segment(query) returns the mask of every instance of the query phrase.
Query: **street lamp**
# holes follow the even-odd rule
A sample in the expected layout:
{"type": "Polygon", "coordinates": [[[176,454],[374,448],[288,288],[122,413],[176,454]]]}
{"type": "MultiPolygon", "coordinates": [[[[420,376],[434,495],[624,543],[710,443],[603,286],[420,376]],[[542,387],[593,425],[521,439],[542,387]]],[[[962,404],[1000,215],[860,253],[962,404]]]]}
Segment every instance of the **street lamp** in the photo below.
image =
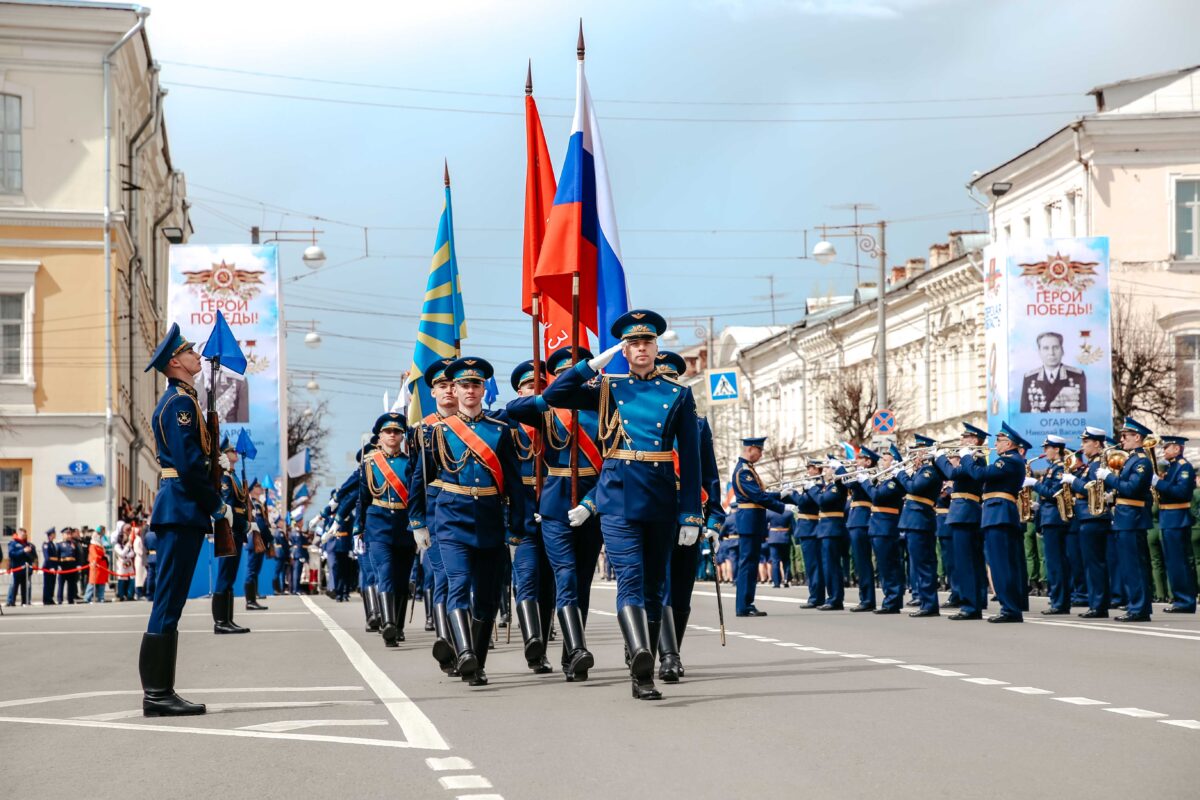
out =
{"type": "Polygon", "coordinates": [[[307,390],[312,393],[316,393],[320,390],[320,386],[314,378],[310,379],[306,385],[307,390]]]}
{"type": "Polygon", "coordinates": [[[837,257],[836,247],[826,239],[837,237],[854,239],[859,250],[878,259],[879,275],[877,308],[878,344],[877,367],[877,403],[884,408],[888,402],[886,358],[886,315],[885,302],[887,271],[887,256],[885,247],[886,221],[873,223],[856,223],[852,225],[822,226],[822,239],[813,248],[812,257],[821,264],[831,264],[837,257]],[[877,228],[877,235],[867,232],[866,228],[877,228]]]}
{"type": "Polygon", "coordinates": [[[302,256],[302,260],[307,267],[313,270],[317,270],[324,265],[326,261],[326,257],[322,248],[315,244],[306,248],[302,256]]]}
{"type": "Polygon", "coordinates": [[[311,323],[311,330],[305,334],[304,341],[307,346],[312,349],[316,349],[320,347],[322,340],[322,338],[315,328],[315,321],[311,323]]]}

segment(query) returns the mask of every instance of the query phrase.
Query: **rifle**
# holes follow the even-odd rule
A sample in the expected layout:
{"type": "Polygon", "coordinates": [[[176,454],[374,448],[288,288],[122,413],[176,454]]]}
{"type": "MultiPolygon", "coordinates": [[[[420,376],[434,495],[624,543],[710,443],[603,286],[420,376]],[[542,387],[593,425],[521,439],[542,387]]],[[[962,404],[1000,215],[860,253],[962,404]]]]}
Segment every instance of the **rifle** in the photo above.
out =
{"type": "MultiPolygon", "coordinates": [[[[207,391],[207,410],[205,423],[209,440],[213,449],[210,460],[210,481],[214,490],[221,495],[223,472],[220,462],[220,429],[218,416],[215,406],[215,378],[220,366],[220,357],[210,359],[210,373],[207,391]]],[[[237,556],[237,550],[230,522],[225,517],[214,521],[213,527],[214,537],[214,555],[219,558],[237,556]]]]}

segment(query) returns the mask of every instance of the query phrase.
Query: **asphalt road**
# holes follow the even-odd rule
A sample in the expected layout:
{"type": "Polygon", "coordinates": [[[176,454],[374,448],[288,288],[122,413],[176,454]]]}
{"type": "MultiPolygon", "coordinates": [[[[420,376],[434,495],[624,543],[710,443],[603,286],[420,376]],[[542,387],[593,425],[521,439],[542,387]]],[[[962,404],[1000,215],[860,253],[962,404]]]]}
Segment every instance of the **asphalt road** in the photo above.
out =
{"type": "Polygon", "coordinates": [[[1037,615],[1046,603],[1037,597],[1024,626],[799,610],[805,589],[759,591],[766,618],[728,620],[728,645],[720,647],[712,585],[698,584],[692,623],[682,646],[688,676],[655,704],[631,700],[609,583],[596,584],[588,634],[598,664],[585,684],[566,684],[559,673],[536,677],[524,669],[517,630],[489,656],[489,687],[473,689],[438,672],[417,617],[402,648],[386,651],[377,635],[364,633],[361,605],[319,598],[268,598],[269,612],[237,612],[238,621],[254,629],[248,636],[213,636],[206,600],[190,601],[183,618],[177,686],[185,697],[210,704],[207,716],[168,720],[142,719],[135,657],[149,604],[10,609],[0,622],[0,748],[5,760],[5,797],[238,797],[571,798],[654,797],[721,798],[792,794],[940,798],[985,797],[1196,798],[1200,792],[1200,619],[1156,614],[1152,623],[1132,626],[1037,615]]]}

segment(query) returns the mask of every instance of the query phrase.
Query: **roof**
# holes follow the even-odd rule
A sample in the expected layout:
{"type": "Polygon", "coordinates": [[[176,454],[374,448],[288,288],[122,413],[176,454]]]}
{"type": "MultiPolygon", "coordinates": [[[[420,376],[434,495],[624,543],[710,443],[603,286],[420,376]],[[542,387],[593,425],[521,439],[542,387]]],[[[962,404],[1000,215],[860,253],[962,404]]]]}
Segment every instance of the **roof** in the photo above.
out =
{"type": "Polygon", "coordinates": [[[1108,89],[1140,82],[1156,80],[1185,75],[1200,69],[1200,65],[1197,65],[1188,67],[1135,77],[1096,86],[1087,93],[1089,95],[1097,95],[1108,89]]]}
{"type": "Polygon", "coordinates": [[[148,13],[149,9],[137,4],[109,2],[91,2],[87,0],[0,0],[0,4],[35,6],[42,6],[87,9],[121,10],[135,12],[145,9],[148,13]]]}

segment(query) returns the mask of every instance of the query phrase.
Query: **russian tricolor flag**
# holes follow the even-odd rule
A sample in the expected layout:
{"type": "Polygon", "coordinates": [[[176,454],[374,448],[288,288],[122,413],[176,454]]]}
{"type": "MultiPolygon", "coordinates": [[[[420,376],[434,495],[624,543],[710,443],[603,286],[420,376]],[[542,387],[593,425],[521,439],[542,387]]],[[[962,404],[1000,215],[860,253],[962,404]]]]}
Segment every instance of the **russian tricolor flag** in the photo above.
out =
{"type": "MultiPolygon", "coordinates": [[[[572,276],[578,272],[580,284],[580,319],[586,328],[597,333],[601,351],[617,343],[610,330],[613,322],[629,309],[629,305],[608,171],[598,125],[581,58],[577,67],[577,100],[571,135],[534,277],[538,289],[565,308],[570,309],[572,276]]],[[[620,364],[614,362],[609,371],[621,372],[625,367],[619,355],[620,364]]]]}

